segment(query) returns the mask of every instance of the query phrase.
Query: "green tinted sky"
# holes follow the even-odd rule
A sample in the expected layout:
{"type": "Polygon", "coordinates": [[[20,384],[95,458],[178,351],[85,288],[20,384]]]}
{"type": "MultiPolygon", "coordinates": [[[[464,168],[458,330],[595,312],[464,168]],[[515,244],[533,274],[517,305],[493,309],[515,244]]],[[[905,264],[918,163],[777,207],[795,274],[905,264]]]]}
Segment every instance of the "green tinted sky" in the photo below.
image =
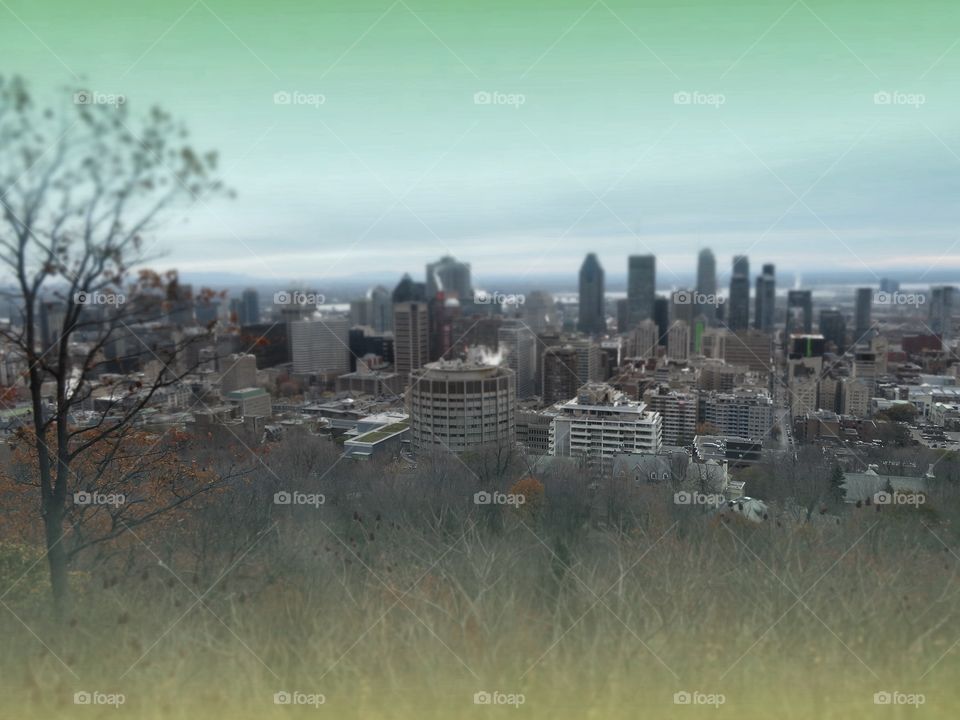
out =
{"type": "Polygon", "coordinates": [[[43,95],[67,83],[128,96],[132,110],[158,102],[189,122],[198,145],[220,149],[226,177],[239,199],[197,209],[169,224],[160,238],[171,263],[192,270],[223,270],[272,278],[350,275],[368,270],[417,269],[445,251],[471,261],[478,273],[575,272],[585,251],[596,251],[610,271],[619,272],[629,252],[656,252],[662,277],[691,270],[698,247],[710,245],[725,269],[733,253],[748,251],[755,263],[775,260],[783,269],[847,268],[884,274],[899,267],[960,266],[958,235],[960,8],[956,2],[684,1],[437,2],[432,0],[364,0],[321,2],[211,0],[43,2],[0,0],[1,72],[25,75],[43,95]],[[277,92],[324,95],[323,105],[276,104],[277,92]],[[474,103],[477,92],[522,95],[523,105],[474,103]],[[891,93],[891,104],[874,101],[881,92],[891,93]]]}

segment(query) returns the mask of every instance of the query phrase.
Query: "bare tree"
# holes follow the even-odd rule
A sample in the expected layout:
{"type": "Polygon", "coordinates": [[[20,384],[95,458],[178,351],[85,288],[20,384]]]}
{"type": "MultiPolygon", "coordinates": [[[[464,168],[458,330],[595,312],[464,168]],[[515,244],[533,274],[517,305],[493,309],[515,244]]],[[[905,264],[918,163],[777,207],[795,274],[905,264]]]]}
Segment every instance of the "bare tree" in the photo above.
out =
{"type": "MultiPolygon", "coordinates": [[[[75,470],[90,453],[100,453],[89,465],[106,474],[116,453],[130,451],[123,441],[133,429],[141,410],[150,403],[158,390],[176,383],[190,370],[186,350],[202,333],[175,335],[161,347],[150,347],[131,326],[161,319],[169,312],[169,293],[178,291],[174,279],[146,273],[131,279],[131,270],[150,260],[144,236],[156,230],[163,215],[181,201],[194,202],[222,188],[215,177],[216,153],[197,154],[187,143],[187,129],[157,107],[135,121],[122,98],[101,105],[91,94],[66,92],[58,110],[39,108],[21,78],[0,80],[0,257],[14,289],[6,294],[21,316],[1,333],[7,344],[22,355],[32,411],[32,452],[40,498],[37,520],[43,526],[55,607],[62,611],[68,600],[68,551],[63,542],[71,490],[79,488],[75,470]],[[92,396],[95,378],[104,371],[120,336],[133,350],[135,365],[154,359],[160,369],[141,386],[118,388],[96,425],[78,427],[71,416],[92,396]],[[45,302],[57,305],[57,313],[46,313],[45,302]]],[[[96,483],[97,477],[86,477],[84,484],[96,483]]]]}

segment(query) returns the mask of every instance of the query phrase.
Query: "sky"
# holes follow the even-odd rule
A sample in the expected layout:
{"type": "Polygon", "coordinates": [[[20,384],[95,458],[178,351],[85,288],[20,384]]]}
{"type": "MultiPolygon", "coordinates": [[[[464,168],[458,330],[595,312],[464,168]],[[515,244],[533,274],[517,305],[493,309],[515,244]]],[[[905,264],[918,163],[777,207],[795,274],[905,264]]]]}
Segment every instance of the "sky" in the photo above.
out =
{"type": "Polygon", "coordinates": [[[799,273],[828,269],[862,272],[878,278],[904,271],[960,270],[960,87],[960,3],[942,1],[708,0],[351,0],[251,2],[247,0],[44,0],[0,0],[1,73],[25,76],[38,96],[55,97],[67,87],[125,96],[132,114],[158,103],[189,125],[196,146],[220,151],[222,176],[238,195],[170,214],[156,236],[166,264],[190,272],[231,273],[274,281],[421,271],[425,263],[448,253],[472,263],[475,275],[505,274],[528,280],[546,274],[575,274],[586,252],[596,252],[609,274],[623,273],[627,254],[656,253],[660,280],[690,275],[701,247],[712,247],[723,272],[737,253],[799,273]]]}

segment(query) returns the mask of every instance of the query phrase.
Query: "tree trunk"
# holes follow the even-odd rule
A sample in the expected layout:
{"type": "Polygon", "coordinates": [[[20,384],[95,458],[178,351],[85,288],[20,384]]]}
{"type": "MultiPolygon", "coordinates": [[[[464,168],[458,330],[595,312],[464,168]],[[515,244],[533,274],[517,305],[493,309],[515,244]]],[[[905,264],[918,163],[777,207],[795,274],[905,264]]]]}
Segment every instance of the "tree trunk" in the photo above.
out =
{"type": "Polygon", "coordinates": [[[69,610],[70,600],[67,553],[63,543],[63,533],[64,509],[62,504],[52,500],[44,510],[44,519],[47,555],[55,614],[60,618],[65,618],[69,610]]]}

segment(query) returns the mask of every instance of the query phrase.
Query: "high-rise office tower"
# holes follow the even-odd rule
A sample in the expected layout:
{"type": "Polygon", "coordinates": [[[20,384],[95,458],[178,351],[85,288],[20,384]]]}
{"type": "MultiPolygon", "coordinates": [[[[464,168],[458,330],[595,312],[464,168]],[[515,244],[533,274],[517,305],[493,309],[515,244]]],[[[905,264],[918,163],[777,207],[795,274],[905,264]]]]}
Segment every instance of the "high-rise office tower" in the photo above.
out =
{"type": "Polygon", "coordinates": [[[842,313],[835,309],[826,309],[820,311],[819,329],[826,342],[835,345],[837,354],[843,354],[846,349],[846,321],[842,313]]]}
{"type": "Polygon", "coordinates": [[[774,332],[775,306],[775,268],[773,264],[764,264],[762,268],[762,274],[757,277],[756,281],[754,326],[758,329],[768,333],[774,332]]]}
{"type": "Polygon", "coordinates": [[[446,297],[455,297],[462,300],[471,299],[473,292],[471,282],[471,270],[469,264],[461,262],[450,256],[444,256],[439,260],[426,266],[426,293],[428,299],[433,299],[439,291],[443,291],[446,297]]]}
{"type": "Polygon", "coordinates": [[[937,286],[931,287],[930,294],[928,316],[929,325],[934,334],[939,335],[944,346],[952,340],[953,330],[953,315],[957,292],[954,286],[937,286]]]}
{"type": "Polygon", "coordinates": [[[238,310],[238,324],[242,326],[255,324],[259,322],[260,315],[259,300],[259,294],[254,288],[248,288],[242,293],[238,310]]]}
{"type": "Polygon", "coordinates": [[[395,288],[392,294],[392,304],[395,305],[400,303],[415,302],[426,302],[428,298],[426,287],[423,283],[418,283],[413,281],[409,274],[405,274],[395,288]]]}
{"type": "Polygon", "coordinates": [[[521,316],[525,324],[535,333],[542,333],[554,329],[557,324],[557,317],[554,298],[548,291],[532,291],[525,297],[525,302],[521,308],[521,316]]]}
{"type": "Polygon", "coordinates": [[[376,333],[382,333],[391,330],[393,326],[393,318],[391,292],[382,286],[377,286],[370,291],[369,299],[370,303],[369,312],[370,316],[369,323],[376,333]]]}
{"type": "Polygon", "coordinates": [[[656,358],[660,335],[656,323],[652,320],[645,320],[640,323],[632,332],[630,336],[630,343],[628,347],[628,353],[633,357],[648,359],[649,358],[656,358]]]}
{"type": "Polygon", "coordinates": [[[667,356],[668,360],[683,362],[687,361],[689,357],[690,339],[690,328],[688,324],[682,320],[677,320],[671,326],[668,332],[667,349],[667,356]]]}
{"type": "Polygon", "coordinates": [[[550,404],[569,399],[576,396],[577,391],[582,384],[578,370],[579,361],[577,348],[568,345],[547,348],[542,358],[542,389],[541,394],[544,402],[550,404]]]}
{"type": "Polygon", "coordinates": [[[854,343],[858,345],[869,341],[868,334],[871,327],[871,311],[874,291],[870,288],[857,288],[855,296],[855,318],[854,343]]]}
{"type": "Polygon", "coordinates": [[[350,371],[348,336],[349,324],[348,318],[335,316],[327,316],[291,322],[289,329],[293,368],[294,372],[311,374],[328,373],[344,374],[350,371]]]}
{"type": "Polygon", "coordinates": [[[526,399],[537,394],[535,383],[537,366],[536,341],[536,336],[525,324],[518,320],[507,320],[501,326],[498,333],[499,347],[504,354],[504,364],[513,371],[516,379],[515,387],[518,399],[526,399]]]}
{"type": "Polygon", "coordinates": [[[628,311],[628,321],[631,327],[635,326],[645,319],[654,317],[655,293],[655,255],[644,255],[640,256],[628,256],[628,285],[627,289],[628,311]]]}
{"type": "Polygon", "coordinates": [[[787,337],[791,334],[808,334],[812,332],[812,320],[813,316],[812,301],[812,292],[808,290],[789,290],[787,300],[787,310],[786,331],[787,337]]]}
{"type": "Polygon", "coordinates": [[[350,301],[350,320],[352,326],[366,326],[370,324],[370,303],[369,298],[362,298],[350,301]]]}
{"type": "Polygon", "coordinates": [[[588,334],[602,334],[606,329],[604,306],[604,271],[595,254],[590,252],[586,257],[581,266],[579,276],[579,310],[578,331],[588,334]]]}
{"type": "Polygon", "coordinates": [[[654,302],[654,312],[653,319],[657,327],[659,345],[666,347],[667,334],[669,327],[670,302],[668,298],[662,297],[655,297],[654,302]]]}
{"type": "MultiPolygon", "coordinates": [[[[716,272],[716,263],[714,255],[710,249],[706,248],[700,251],[698,257],[696,287],[697,295],[716,298],[717,291],[716,272]]],[[[709,323],[714,323],[716,316],[716,302],[705,301],[702,307],[698,308],[698,312],[702,313],[709,323]]]]}
{"type": "Polygon", "coordinates": [[[423,302],[402,302],[394,305],[394,351],[396,372],[405,380],[412,371],[423,367],[428,362],[429,346],[428,315],[428,305],[423,302]]]}
{"type": "Polygon", "coordinates": [[[616,301],[616,308],[617,328],[619,333],[629,333],[632,329],[629,324],[629,320],[628,303],[625,297],[616,301]]]}
{"type": "Polygon", "coordinates": [[[428,317],[430,340],[430,360],[434,361],[444,358],[450,359],[457,337],[454,337],[453,324],[460,315],[460,305],[458,300],[452,297],[448,298],[445,291],[438,291],[437,295],[428,305],[428,317]]]}
{"type": "Polygon", "coordinates": [[[747,256],[739,255],[733,257],[733,264],[728,305],[727,324],[730,329],[735,331],[748,329],[749,325],[749,296],[750,292],[749,261],[747,256]]]}

